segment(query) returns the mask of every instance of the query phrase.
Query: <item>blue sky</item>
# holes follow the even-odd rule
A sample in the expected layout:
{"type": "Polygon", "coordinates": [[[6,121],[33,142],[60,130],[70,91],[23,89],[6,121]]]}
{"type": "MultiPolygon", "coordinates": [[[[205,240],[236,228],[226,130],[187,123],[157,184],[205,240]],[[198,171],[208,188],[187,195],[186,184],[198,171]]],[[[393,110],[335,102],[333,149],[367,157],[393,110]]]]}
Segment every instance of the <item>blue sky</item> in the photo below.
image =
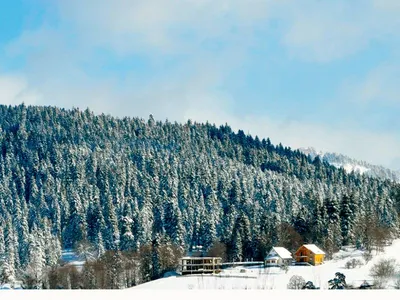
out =
{"type": "Polygon", "coordinates": [[[189,119],[214,123],[218,125],[226,122],[233,127],[261,137],[270,137],[273,143],[282,143],[293,148],[312,146],[320,150],[340,152],[355,158],[400,170],[400,31],[400,1],[396,0],[278,0],[148,0],[144,1],[130,0],[3,0],[0,5],[0,102],[6,104],[28,104],[86,108],[119,116],[136,116],[146,118],[152,113],[156,119],[183,122],[189,119]]]}

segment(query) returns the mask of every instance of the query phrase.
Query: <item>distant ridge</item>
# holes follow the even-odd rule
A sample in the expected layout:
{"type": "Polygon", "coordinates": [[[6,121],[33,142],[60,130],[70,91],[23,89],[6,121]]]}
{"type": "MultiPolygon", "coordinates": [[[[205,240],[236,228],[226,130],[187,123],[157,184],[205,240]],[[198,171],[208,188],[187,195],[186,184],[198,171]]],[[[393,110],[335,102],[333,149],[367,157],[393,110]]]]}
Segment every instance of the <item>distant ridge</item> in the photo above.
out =
{"type": "Polygon", "coordinates": [[[298,150],[305,154],[310,156],[313,160],[317,155],[324,161],[338,168],[342,168],[349,173],[353,172],[359,174],[363,174],[374,177],[378,178],[391,180],[396,182],[400,182],[400,171],[395,171],[378,165],[374,165],[366,162],[354,159],[342,154],[331,152],[326,152],[318,151],[312,147],[305,148],[298,148],[298,150]]]}

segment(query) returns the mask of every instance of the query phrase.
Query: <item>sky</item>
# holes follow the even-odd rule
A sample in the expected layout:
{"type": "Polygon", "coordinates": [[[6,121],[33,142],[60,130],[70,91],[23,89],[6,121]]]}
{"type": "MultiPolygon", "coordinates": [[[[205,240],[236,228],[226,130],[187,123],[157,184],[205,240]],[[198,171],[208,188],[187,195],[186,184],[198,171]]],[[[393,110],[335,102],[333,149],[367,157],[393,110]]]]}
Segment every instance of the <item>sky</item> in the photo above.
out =
{"type": "Polygon", "coordinates": [[[126,116],[146,118],[152,114],[156,120],[209,122],[218,125],[227,123],[235,130],[241,129],[248,133],[294,148],[312,146],[318,150],[341,153],[357,159],[400,170],[400,17],[400,1],[392,0],[145,0],[2,0],[0,4],[0,104],[48,105],[69,108],[76,107],[121,117],[126,116]]]}

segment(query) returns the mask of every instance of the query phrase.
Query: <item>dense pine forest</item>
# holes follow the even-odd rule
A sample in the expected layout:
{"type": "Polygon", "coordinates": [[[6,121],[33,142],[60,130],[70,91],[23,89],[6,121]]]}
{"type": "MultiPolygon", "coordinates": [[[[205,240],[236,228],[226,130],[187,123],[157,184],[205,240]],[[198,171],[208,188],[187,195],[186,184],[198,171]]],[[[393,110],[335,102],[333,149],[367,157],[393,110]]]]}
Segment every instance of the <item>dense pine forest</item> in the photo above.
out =
{"type": "Polygon", "coordinates": [[[151,116],[146,120],[138,118],[118,118],[85,110],[30,106],[8,106],[0,105],[0,281],[21,280],[27,288],[122,288],[132,286],[161,276],[166,271],[174,269],[178,257],[196,245],[202,245],[207,251],[220,255],[227,261],[261,260],[272,245],[280,245],[294,251],[303,242],[316,243],[330,255],[343,245],[354,244],[359,248],[370,249],[381,246],[399,235],[400,187],[394,182],[346,172],[316,158],[314,159],[280,144],[273,145],[268,138],[253,137],[240,130],[235,133],[228,125],[220,126],[189,121],[184,124],[157,121],[151,116]],[[61,264],[60,259],[61,249],[75,249],[88,259],[81,273],[61,264]]]}

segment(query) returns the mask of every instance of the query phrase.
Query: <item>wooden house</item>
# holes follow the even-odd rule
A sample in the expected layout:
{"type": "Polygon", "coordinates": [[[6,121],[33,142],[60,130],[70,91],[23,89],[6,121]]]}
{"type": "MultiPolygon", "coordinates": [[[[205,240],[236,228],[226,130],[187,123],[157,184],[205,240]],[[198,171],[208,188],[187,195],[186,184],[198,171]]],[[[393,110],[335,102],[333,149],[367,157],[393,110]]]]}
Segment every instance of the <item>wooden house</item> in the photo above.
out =
{"type": "Polygon", "coordinates": [[[293,262],[293,258],[291,254],[288,250],[283,247],[273,247],[269,252],[265,258],[264,261],[265,266],[276,266],[289,265],[293,262]]]}
{"type": "Polygon", "coordinates": [[[181,257],[180,270],[182,275],[193,274],[216,274],[221,272],[222,262],[222,258],[218,257],[181,257]]]}
{"type": "Polygon", "coordinates": [[[297,263],[308,263],[312,265],[319,265],[323,263],[325,255],[325,252],[323,251],[315,245],[313,244],[304,244],[296,251],[295,255],[295,259],[297,263]]]}

